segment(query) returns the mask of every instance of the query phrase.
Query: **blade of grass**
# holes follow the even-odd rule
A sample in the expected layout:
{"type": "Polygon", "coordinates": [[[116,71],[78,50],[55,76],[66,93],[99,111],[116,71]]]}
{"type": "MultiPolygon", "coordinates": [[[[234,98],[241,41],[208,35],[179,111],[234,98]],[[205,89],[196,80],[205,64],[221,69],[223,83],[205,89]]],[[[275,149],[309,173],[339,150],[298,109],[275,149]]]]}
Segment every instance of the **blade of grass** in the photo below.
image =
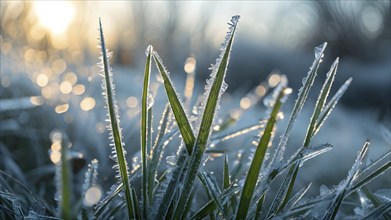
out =
{"type": "Polygon", "coordinates": [[[178,95],[174,87],[170,78],[169,74],[164,66],[162,61],[157,52],[153,50],[153,57],[156,65],[163,79],[164,85],[169,102],[177,124],[180,131],[186,147],[188,154],[191,155],[193,151],[194,141],[195,143],[195,137],[192,128],[182,104],[181,103],[178,95]]]}
{"type": "MultiPolygon", "coordinates": [[[[353,192],[369,183],[371,181],[375,178],[381,175],[382,174],[391,167],[391,161],[389,161],[374,171],[369,175],[361,180],[358,181],[353,184],[352,188],[351,188],[349,193],[353,192]]],[[[357,178],[360,178],[360,174],[359,177],[357,178]]]]}
{"type": "Polygon", "coordinates": [[[220,97],[224,88],[222,88],[228,64],[233,41],[235,34],[239,16],[234,16],[231,20],[232,24],[230,24],[230,31],[227,35],[225,44],[224,44],[220,58],[217,62],[219,68],[215,68],[211,75],[212,84],[209,91],[207,88],[207,98],[204,109],[195,146],[194,147],[194,153],[191,155],[189,163],[189,169],[185,177],[183,192],[182,190],[179,201],[174,212],[174,218],[180,218],[185,217],[184,209],[189,199],[195,179],[197,175],[205,149],[209,140],[212,125],[220,97]]]}
{"type": "Polygon", "coordinates": [[[314,82],[317,75],[317,71],[322,60],[324,51],[327,46],[326,42],[321,45],[315,48],[315,59],[313,62],[307,75],[303,80],[303,86],[299,90],[298,94],[298,98],[296,99],[295,104],[291,113],[288,124],[278,144],[275,155],[272,160],[271,165],[274,165],[274,162],[277,162],[282,159],[291,131],[296,120],[304,105],[306,101],[311,88],[312,88],[314,82]]]}
{"type": "Polygon", "coordinates": [[[125,151],[123,147],[122,136],[119,121],[118,107],[116,103],[115,96],[114,85],[111,70],[109,63],[109,56],[108,56],[104,38],[102,24],[100,18],[99,21],[100,42],[101,52],[101,65],[103,72],[103,82],[102,87],[104,92],[110,125],[110,134],[112,138],[114,143],[111,144],[115,150],[116,162],[118,166],[118,171],[123,185],[125,190],[125,196],[127,204],[127,208],[129,216],[129,218],[134,218],[134,209],[131,196],[131,191],[128,179],[128,168],[127,163],[125,159],[125,151]]]}
{"type": "Polygon", "coordinates": [[[285,97],[288,89],[286,88],[281,88],[276,99],[265,129],[256,149],[254,156],[247,174],[241,195],[239,205],[236,216],[236,219],[245,219],[248,213],[256,184],[258,179],[259,174],[272,134],[275,124],[277,120],[277,115],[285,97]]]}
{"type": "Polygon", "coordinates": [[[362,161],[366,155],[367,154],[370,143],[368,140],[363,146],[361,150],[358,154],[357,158],[350,171],[349,172],[348,177],[337,186],[336,191],[337,191],[335,196],[331,203],[327,209],[326,213],[323,217],[322,219],[325,220],[334,219],[336,216],[338,212],[344,198],[346,194],[349,190],[351,188],[352,182],[355,178],[356,179],[360,170],[361,164],[362,166],[362,161]]]}
{"type": "Polygon", "coordinates": [[[256,124],[248,126],[245,127],[234,131],[227,134],[216,135],[212,135],[211,139],[211,143],[210,146],[214,146],[218,144],[219,143],[223,142],[236,137],[246,134],[250,132],[255,131],[265,126],[261,123],[256,123],[256,124]]]}
{"type": "Polygon", "coordinates": [[[136,219],[142,219],[141,216],[137,195],[135,190],[134,187],[131,187],[132,193],[131,191],[132,202],[134,209],[133,208],[134,212],[133,216],[134,215],[136,219]]]}
{"type": "Polygon", "coordinates": [[[61,158],[60,162],[55,166],[59,166],[60,182],[59,180],[60,188],[60,194],[59,213],[59,217],[63,218],[64,219],[73,219],[74,217],[72,213],[71,197],[72,193],[71,186],[71,173],[67,156],[68,149],[67,148],[63,143],[59,143],[62,145],[61,148],[61,158]]]}
{"type": "Polygon", "coordinates": [[[290,206],[292,207],[293,206],[299,202],[302,197],[303,199],[304,194],[308,191],[312,184],[313,183],[308,183],[310,184],[307,184],[301,189],[293,196],[292,197],[292,198],[287,202],[291,204],[290,206]]]}
{"type": "Polygon", "coordinates": [[[163,112],[158,131],[152,151],[149,162],[148,166],[149,174],[148,187],[150,188],[148,189],[150,196],[148,201],[152,202],[153,191],[155,184],[155,180],[157,173],[157,168],[160,162],[163,150],[163,148],[169,140],[176,132],[173,132],[169,134],[166,134],[167,130],[167,125],[169,113],[169,105],[167,104],[163,112]]]}
{"type": "Polygon", "coordinates": [[[257,202],[257,207],[255,215],[255,220],[257,220],[261,219],[262,209],[265,199],[266,195],[266,191],[265,193],[263,193],[259,200],[257,202]]]}
{"type": "Polygon", "coordinates": [[[140,127],[141,131],[141,149],[142,171],[141,185],[142,187],[142,199],[143,203],[142,208],[142,215],[145,220],[147,217],[147,210],[149,206],[150,194],[148,191],[148,161],[147,162],[148,154],[147,144],[149,137],[150,120],[148,120],[148,112],[151,106],[150,105],[151,100],[149,100],[149,87],[151,67],[151,59],[153,48],[150,44],[146,51],[147,56],[145,65],[144,76],[143,88],[142,93],[141,118],[141,123],[140,127]]]}
{"type": "MultiPolygon", "coordinates": [[[[316,125],[319,117],[323,109],[335,77],[339,61],[338,57],[332,65],[328,73],[326,79],[320,92],[315,106],[305,138],[303,145],[304,148],[308,147],[316,129],[316,125]]],[[[269,210],[267,217],[270,218],[283,209],[288,201],[293,189],[299,169],[299,164],[301,163],[300,161],[292,165],[286,177],[281,185],[269,210]]]]}
{"type": "Polygon", "coordinates": [[[316,134],[319,130],[322,125],[336,105],[340,99],[346,91],[351,83],[352,79],[352,78],[347,79],[344,84],[340,87],[336,93],[329,102],[326,106],[322,111],[317,121],[317,123],[315,127],[314,134],[316,134]]]}
{"type": "Polygon", "coordinates": [[[312,117],[311,118],[309,128],[308,126],[306,137],[303,145],[305,146],[309,146],[311,139],[314,135],[314,133],[316,129],[316,124],[321,113],[324,109],[325,104],[336,74],[339,61],[338,57],[332,65],[330,70],[327,74],[327,77],[324,83],[317,100],[312,117]]]}

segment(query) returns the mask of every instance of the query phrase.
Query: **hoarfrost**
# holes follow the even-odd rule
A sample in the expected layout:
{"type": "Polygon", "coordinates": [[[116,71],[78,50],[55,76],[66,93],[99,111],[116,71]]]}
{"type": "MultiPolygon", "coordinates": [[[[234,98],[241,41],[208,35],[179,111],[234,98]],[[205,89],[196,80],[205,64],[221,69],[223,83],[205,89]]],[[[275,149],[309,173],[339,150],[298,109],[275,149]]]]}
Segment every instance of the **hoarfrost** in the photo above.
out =
{"type": "Polygon", "coordinates": [[[178,157],[177,155],[171,155],[166,157],[166,161],[170,166],[175,167],[176,163],[177,163],[178,157]]]}
{"type": "MultiPolygon", "coordinates": [[[[107,115],[108,117],[106,121],[108,121],[109,138],[111,142],[110,146],[113,146],[113,151],[117,152],[117,150],[122,151],[123,158],[122,158],[125,164],[125,175],[129,175],[128,169],[128,165],[126,159],[126,152],[124,149],[124,145],[122,135],[122,130],[120,124],[119,110],[116,98],[115,86],[113,80],[113,76],[112,69],[110,66],[109,61],[112,55],[106,48],[105,43],[102,26],[100,22],[99,48],[100,46],[101,50],[101,55],[99,58],[100,62],[98,64],[101,70],[102,82],[101,86],[103,91],[102,94],[104,94],[105,104],[107,111],[107,115]],[[120,145],[118,150],[114,143],[114,136],[118,136],[120,145]],[[117,135],[114,135],[113,127],[115,127],[116,131],[118,131],[117,135]]],[[[116,164],[119,164],[117,156],[113,157],[116,164]]],[[[120,174],[119,166],[116,170],[117,173],[120,174]]],[[[117,181],[121,181],[120,177],[117,181]]]]}
{"type": "Polygon", "coordinates": [[[327,45],[326,41],[325,43],[322,44],[314,48],[315,59],[319,59],[320,61],[321,63],[324,56],[323,52],[325,48],[327,45]]]}

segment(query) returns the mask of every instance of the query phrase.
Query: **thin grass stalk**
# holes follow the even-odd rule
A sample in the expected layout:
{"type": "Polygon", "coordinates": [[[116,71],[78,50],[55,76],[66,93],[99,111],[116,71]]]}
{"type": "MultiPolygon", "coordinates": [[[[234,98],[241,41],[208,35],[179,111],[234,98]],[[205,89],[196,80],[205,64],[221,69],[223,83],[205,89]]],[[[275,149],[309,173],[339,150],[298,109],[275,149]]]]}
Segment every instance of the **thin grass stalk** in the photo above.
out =
{"type": "Polygon", "coordinates": [[[351,188],[352,182],[355,178],[356,179],[360,170],[360,166],[362,165],[362,162],[368,151],[368,150],[370,143],[369,141],[366,141],[359,153],[356,160],[354,164],[349,172],[348,177],[337,188],[337,192],[333,199],[333,200],[326,211],[326,213],[323,217],[322,219],[325,220],[331,220],[335,219],[344,198],[346,194],[349,190],[351,188]],[[338,189],[341,188],[343,189],[338,189]]]}
{"type": "Polygon", "coordinates": [[[148,165],[149,174],[148,178],[149,178],[148,186],[149,198],[150,203],[152,202],[153,192],[153,190],[155,186],[155,180],[157,173],[157,168],[160,162],[161,157],[163,149],[165,142],[169,141],[169,139],[171,136],[177,132],[171,132],[170,134],[166,134],[167,130],[167,126],[169,113],[169,105],[167,104],[163,112],[158,131],[153,148],[151,153],[150,158],[148,165]],[[169,138],[163,138],[165,134],[169,138]]]}
{"type": "Polygon", "coordinates": [[[269,144],[275,124],[277,120],[277,115],[283,102],[282,101],[285,96],[286,96],[287,88],[282,88],[277,97],[268,121],[266,125],[265,129],[256,149],[254,156],[247,174],[241,195],[239,205],[236,216],[236,219],[246,219],[256,184],[258,180],[259,173],[269,144]]]}
{"type": "MultiPolygon", "coordinates": [[[[316,130],[316,126],[320,115],[323,109],[335,77],[339,61],[338,57],[332,65],[318,97],[310,122],[305,138],[303,145],[305,148],[309,146],[311,138],[313,137],[316,130]]],[[[289,200],[289,198],[293,190],[294,185],[299,169],[301,161],[299,161],[292,165],[283,183],[278,191],[272,204],[269,210],[268,216],[269,218],[275,215],[275,213],[281,211],[285,206],[289,200]],[[289,182],[288,187],[285,186],[287,182],[289,182]],[[280,200],[281,196],[284,199],[280,200]]]]}
{"type": "Polygon", "coordinates": [[[180,198],[174,212],[174,218],[184,218],[184,209],[189,200],[195,179],[198,173],[202,158],[208,142],[211,130],[211,128],[218,104],[218,102],[222,92],[222,87],[226,73],[227,68],[238,21],[240,16],[234,16],[231,20],[232,24],[230,24],[230,31],[227,36],[227,41],[222,50],[221,58],[218,62],[219,64],[218,69],[212,72],[212,80],[214,77],[213,83],[210,88],[209,93],[207,93],[207,99],[203,113],[195,146],[194,147],[194,153],[191,155],[189,163],[189,169],[185,176],[184,187],[183,191],[181,193],[180,198]]]}
{"type": "Polygon", "coordinates": [[[262,209],[265,199],[266,195],[266,191],[265,193],[263,193],[259,200],[257,202],[257,206],[255,216],[255,220],[259,220],[261,219],[262,209]]]}
{"type": "Polygon", "coordinates": [[[149,138],[148,137],[149,130],[148,126],[149,122],[148,117],[148,111],[151,107],[148,99],[149,93],[149,87],[151,67],[151,55],[153,50],[152,46],[148,46],[147,51],[147,57],[145,65],[144,75],[144,79],[142,95],[141,118],[141,123],[140,127],[141,131],[141,149],[142,171],[142,179],[141,183],[142,189],[142,199],[143,203],[142,210],[142,215],[145,220],[147,216],[147,210],[149,205],[148,180],[148,166],[147,162],[148,155],[148,151],[147,147],[149,138]]]}
{"type": "Polygon", "coordinates": [[[298,98],[296,99],[295,104],[291,113],[288,124],[278,144],[275,155],[272,160],[271,165],[273,165],[276,160],[281,160],[283,155],[291,132],[294,124],[304,105],[315,80],[320,63],[322,62],[323,54],[327,46],[327,41],[321,45],[315,48],[315,59],[306,77],[303,82],[303,86],[299,90],[298,94],[298,98]]]}
{"type": "Polygon", "coordinates": [[[61,195],[60,200],[60,210],[59,216],[64,219],[74,219],[73,213],[72,212],[71,197],[72,193],[71,184],[71,173],[67,157],[68,150],[66,146],[65,146],[61,143],[63,146],[61,146],[61,160],[59,165],[61,170],[60,191],[61,195]]]}
{"type": "Polygon", "coordinates": [[[122,136],[120,130],[118,110],[115,99],[114,94],[114,88],[113,81],[108,59],[107,51],[104,38],[102,24],[100,18],[99,21],[100,40],[101,54],[102,55],[101,59],[103,71],[105,95],[106,99],[106,104],[108,111],[108,115],[111,127],[110,126],[113,139],[116,156],[120,177],[125,190],[125,195],[127,206],[128,214],[130,219],[135,218],[134,208],[133,205],[134,201],[132,201],[131,191],[128,179],[128,170],[127,163],[125,159],[125,154],[122,141],[122,136]]]}

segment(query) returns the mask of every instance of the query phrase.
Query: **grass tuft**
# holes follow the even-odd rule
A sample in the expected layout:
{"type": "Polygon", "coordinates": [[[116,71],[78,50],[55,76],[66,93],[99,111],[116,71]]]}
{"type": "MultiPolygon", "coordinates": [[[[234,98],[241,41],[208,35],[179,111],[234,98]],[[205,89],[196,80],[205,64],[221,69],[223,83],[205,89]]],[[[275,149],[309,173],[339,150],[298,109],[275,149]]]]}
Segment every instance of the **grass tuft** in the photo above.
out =
{"type": "MultiPolygon", "coordinates": [[[[109,62],[111,55],[106,48],[101,20],[99,18],[100,62],[103,94],[105,99],[110,144],[114,161],[113,172],[117,173],[114,185],[108,186],[106,167],[107,154],[99,158],[99,178],[97,160],[92,160],[84,175],[78,175],[74,165],[74,154],[64,132],[54,132],[51,159],[54,164],[41,165],[25,176],[21,166],[14,158],[13,151],[0,140],[0,170],[0,188],[0,219],[201,219],[330,219],[341,218],[364,219],[390,218],[391,204],[385,194],[390,191],[382,189],[372,192],[368,186],[371,181],[382,176],[391,168],[390,151],[368,164],[364,164],[369,147],[369,140],[364,144],[347,176],[334,188],[321,187],[321,194],[313,198],[305,198],[312,184],[309,183],[294,192],[296,178],[303,163],[334,148],[330,143],[315,144],[313,139],[352,82],[350,77],[328,101],[330,92],[336,76],[339,59],[335,60],[326,76],[313,108],[303,142],[291,155],[285,155],[291,134],[313,86],[328,43],[315,47],[315,58],[297,94],[296,100],[287,122],[277,143],[273,145],[273,140],[277,135],[278,120],[283,120],[284,104],[288,96],[293,90],[287,87],[287,78],[279,74],[280,81],[277,88],[261,82],[262,93],[252,90],[241,98],[252,102],[249,106],[229,109],[231,114],[222,117],[218,115],[221,97],[227,88],[225,81],[238,22],[240,16],[233,16],[219,56],[206,83],[203,98],[199,105],[191,106],[194,95],[195,71],[188,73],[184,97],[186,106],[182,101],[162,60],[152,46],[147,47],[143,82],[142,86],[140,120],[140,150],[133,161],[133,170],[129,171],[120,124],[119,110],[115,94],[114,76],[109,62]],[[153,133],[153,118],[158,108],[152,107],[155,99],[150,90],[156,92],[150,84],[152,73],[152,61],[156,65],[168,100],[162,113],[157,132],[153,133]],[[236,124],[249,109],[262,100],[266,106],[265,119],[236,128],[236,124]],[[235,138],[251,139],[254,132],[258,132],[257,140],[253,142],[256,146],[247,146],[248,142],[244,141],[238,150],[225,141],[235,138]],[[55,183],[43,187],[53,188],[49,200],[36,179],[46,180],[54,174],[55,183]],[[177,154],[164,157],[166,153],[176,149],[177,154]],[[59,204],[52,202],[55,189],[59,204]],[[216,165],[212,170],[207,162],[212,160],[216,165]],[[275,193],[269,189],[279,188],[275,193]],[[197,113],[188,110],[198,109],[197,113]],[[29,181],[33,175],[34,182],[29,181]]],[[[0,113],[21,110],[26,111],[41,104],[40,97],[1,100],[0,113]]]]}

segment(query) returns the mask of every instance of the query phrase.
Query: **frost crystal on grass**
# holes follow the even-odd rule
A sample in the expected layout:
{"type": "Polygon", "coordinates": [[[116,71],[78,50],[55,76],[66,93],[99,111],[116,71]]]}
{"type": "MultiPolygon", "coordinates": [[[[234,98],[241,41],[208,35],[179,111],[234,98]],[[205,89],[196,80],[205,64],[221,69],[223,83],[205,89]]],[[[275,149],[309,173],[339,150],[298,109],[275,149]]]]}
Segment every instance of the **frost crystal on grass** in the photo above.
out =
{"type": "MultiPolygon", "coordinates": [[[[228,87],[224,80],[226,75],[226,71],[229,63],[231,50],[232,50],[232,45],[230,45],[230,49],[228,52],[228,57],[225,58],[225,62],[224,69],[220,70],[221,66],[222,59],[223,59],[229,45],[230,40],[232,37],[232,43],[234,40],[233,32],[235,28],[236,29],[240,16],[236,15],[231,18],[231,23],[228,23],[229,27],[229,30],[226,35],[224,41],[220,50],[221,52],[219,56],[216,60],[215,64],[210,66],[209,70],[211,70],[210,78],[206,80],[206,83],[202,101],[198,111],[202,113],[196,122],[196,132],[200,131],[201,120],[203,117],[203,113],[205,109],[208,97],[209,97],[217,72],[220,71],[224,71],[223,79],[217,101],[217,103],[221,102],[220,101],[221,95],[225,92],[228,87]]],[[[217,112],[220,108],[220,104],[217,104],[216,110],[214,112],[213,119],[215,118],[217,112]]],[[[211,128],[214,128],[214,120],[213,120],[212,124],[211,128]]],[[[196,137],[199,134],[195,133],[196,137]]]]}
{"type": "MultiPolygon", "coordinates": [[[[102,82],[101,86],[103,91],[102,93],[105,99],[106,104],[105,107],[107,110],[107,117],[106,121],[108,122],[107,128],[109,131],[109,140],[111,141],[110,145],[112,148],[112,158],[116,164],[113,168],[115,168],[118,174],[115,176],[119,178],[121,173],[117,156],[117,151],[116,147],[115,138],[119,138],[123,154],[124,159],[127,153],[123,147],[124,143],[122,139],[122,130],[120,126],[119,108],[115,96],[115,86],[113,80],[113,76],[112,69],[109,65],[109,61],[113,54],[106,49],[104,39],[102,27],[100,25],[100,36],[99,40],[100,46],[97,46],[106,52],[101,51],[100,61],[98,64],[101,70],[102,82]],[[117,130],[119,134],[114,134],[113,128],[117,130]]],[[[124,160],[126,165],[126,175],[128,175],[128,166],[126,160],[124,160]]],[[[120,177],[117,181],[121,181],[120,177]]]]}

